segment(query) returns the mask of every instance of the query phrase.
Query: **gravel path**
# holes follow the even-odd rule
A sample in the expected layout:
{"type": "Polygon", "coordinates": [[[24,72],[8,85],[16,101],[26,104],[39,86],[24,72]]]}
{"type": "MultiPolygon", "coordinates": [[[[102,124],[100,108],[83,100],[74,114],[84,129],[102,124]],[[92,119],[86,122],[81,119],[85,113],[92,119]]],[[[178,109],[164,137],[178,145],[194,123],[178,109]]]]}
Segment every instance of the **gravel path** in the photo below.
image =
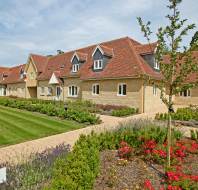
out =
{"type": "MultiPolygon", "coordinates": [[[[47,148],[54,147],[62,143],[69,144],[73,146],[81,134],[88,134],[93,130],[98,133],[103,132],[107,130],[111,130],[117,127],[121,122],[125,122],[129,121],[133,119],[139,119],[154,118],[155,114],[156,113],[148,114],[143,113],[143,114],[134,115],[129,117],[121,118],[110,116],[101,115],[100,118],[101,116],[102,123],[98,125],[89,126],[85,128],[80,129],[64,133],[43,138],[22,143],[5,147],[1,148],[0,149],[0,163],[10,162],[13,163],[20,162],[28,158],[32,153],[37,152],[41,152],[45,150],[47,148]]],[[[189,128],[184,128],[182,129],[188,137],[189,133],[190,134],[189,130],[191,129],[189,128]]]]}

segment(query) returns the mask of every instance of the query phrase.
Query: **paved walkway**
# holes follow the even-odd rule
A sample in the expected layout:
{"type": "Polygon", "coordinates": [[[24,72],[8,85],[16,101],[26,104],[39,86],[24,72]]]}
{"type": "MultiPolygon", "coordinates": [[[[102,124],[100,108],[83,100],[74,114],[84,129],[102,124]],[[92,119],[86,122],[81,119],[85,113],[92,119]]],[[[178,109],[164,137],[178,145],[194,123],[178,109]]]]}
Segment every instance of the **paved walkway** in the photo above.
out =
{"type": "MultiPolygon", "coordinates": [[[[144,119],[148,118],[153,119],[155,115],[155,113],[146,114],[144,113],[145,114],[140,114],[124,118],[120,118],[111,116],[106,116],[102,115],[101,118],[103,122],[102,123],[98,125],[88,126],[88,127],[72,131],[43,138],[22,143],[5,147],[1,148],[0,149],[0,163],[7,162],[20,162],[26,159],[30,156],[31,153],[37,152],[41,152],[48,148],[54,147],[62,143],[69,144],[73,146],[81,134],[88,134],[93,130],[96,132],[102,132],[107,130],[111,130],[119,125],[119,123],[129,121],[133,119],[144,119]]],[[[189,130],[183,129],[185,131],[186,135],[189,135],[189,130]]]]}

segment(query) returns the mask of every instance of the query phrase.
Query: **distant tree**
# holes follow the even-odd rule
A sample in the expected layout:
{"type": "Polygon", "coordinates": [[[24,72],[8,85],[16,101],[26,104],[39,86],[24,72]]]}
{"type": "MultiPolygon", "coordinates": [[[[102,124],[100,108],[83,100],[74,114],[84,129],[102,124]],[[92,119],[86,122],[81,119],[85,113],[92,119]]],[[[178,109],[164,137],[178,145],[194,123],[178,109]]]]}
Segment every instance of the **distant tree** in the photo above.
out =
{"type": "Polygon", "coordinates": [[[192,38],[191,42],[190,43],[191,50],[194,50],[198,51],[198,31],[197,31],[192,38]]]}
{"type": "MultiPolygon", "coordinates": [[[[156,48],[155,59],[160,65],[160,71],[162,75],[161,84],[157,85],[161,92],[161,98],[164,103],[167,107],[168,116],[167,133],[167,166],[170,167],[170,158],[171,138],[172,124],[171,119],[171,115],[173,111],[173,96],[185,90],[192,88],[192,84],[187,83],[188,76],[192,74],[198,72],[198,65],[193,57],[191,52],[185,47],[181,50],[182,41],[189,31],[195,28],[195,24],[186,25],[187,19],[180,19],[180,13],[178,10],[178,6],[183,0],[169,0],[168,8],[170,12],[166,17],[168,20],[167,26],[158,28],[157,34],[158,43],[156,48]]],[[[143,23],[142,19],[139,16],[137,19],[142,31],[144,35],[150,44],[150,36],[152,33],[150,27],[151,22],[143,23]]]]}

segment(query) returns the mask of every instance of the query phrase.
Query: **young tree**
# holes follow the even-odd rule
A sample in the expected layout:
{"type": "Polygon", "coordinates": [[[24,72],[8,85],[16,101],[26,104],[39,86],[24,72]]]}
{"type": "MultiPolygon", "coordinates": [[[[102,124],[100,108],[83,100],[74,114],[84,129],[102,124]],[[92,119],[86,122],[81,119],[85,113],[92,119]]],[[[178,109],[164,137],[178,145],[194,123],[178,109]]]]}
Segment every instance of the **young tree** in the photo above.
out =
{"type": "MultiPolygon", "coordinates": [[[[198,72],[198,65],[192,55],[192,52],[185,47],[181,51],[181,45],[183,37],[187,36],[188,31],[193,29],[195,26],[194,24],[186,25],[187,19],[180,19],[180,13],[178,10],[178,6],[183,0],[169,0],[169,3],[167,7],[171,13],[166,16],[169,22],[167,26],[159,28],[156,34],[157,35],[158,43],[156,48],[155,59],[160,65],[160,71],[162,75],[162,79],[158,87],[161,91],[161,98],[164,103],[167,107],[168,115],[168,122],[167,131],[168,129],[167,138],[167,166],[170,167],[170,158],[171,136],[171,113],[174,112],[173,107],[173,96],[187,89],[192,88],[192,84],[187,83],[189,75],[193,74],[198,72]]],[[[142,19],[139,16],[137,19],[140,26],[141,26],[141,30],[150,44],[150,36],[152,33],[150,27],[151,22],[143,23],[142,19]]]]}
{"type": "Polygon", "coordinates": [[[197,31],[192,38],[191,43],[190,41],[191,50],[193,50],[196,51],[194,50],[198,51],[198,31],[197,31]]]}

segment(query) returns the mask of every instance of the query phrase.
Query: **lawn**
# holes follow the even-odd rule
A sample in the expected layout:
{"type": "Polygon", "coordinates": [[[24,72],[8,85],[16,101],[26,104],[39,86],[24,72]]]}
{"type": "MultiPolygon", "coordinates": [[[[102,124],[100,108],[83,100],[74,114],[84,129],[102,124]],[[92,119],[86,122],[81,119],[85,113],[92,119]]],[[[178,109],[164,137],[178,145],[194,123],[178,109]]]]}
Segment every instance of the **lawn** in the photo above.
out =
{"type": "Polygon", "coordinates": [[[7,145],[15,144],[26,141],[39,138],[48,136],[73,130],[85,127],[85,125],[77,123],[77,122],[66,120],[61,120],[54,117],[51,117],[36,113],[29,112],[7,107],[0,106],[0,147],[7,145]]]}

